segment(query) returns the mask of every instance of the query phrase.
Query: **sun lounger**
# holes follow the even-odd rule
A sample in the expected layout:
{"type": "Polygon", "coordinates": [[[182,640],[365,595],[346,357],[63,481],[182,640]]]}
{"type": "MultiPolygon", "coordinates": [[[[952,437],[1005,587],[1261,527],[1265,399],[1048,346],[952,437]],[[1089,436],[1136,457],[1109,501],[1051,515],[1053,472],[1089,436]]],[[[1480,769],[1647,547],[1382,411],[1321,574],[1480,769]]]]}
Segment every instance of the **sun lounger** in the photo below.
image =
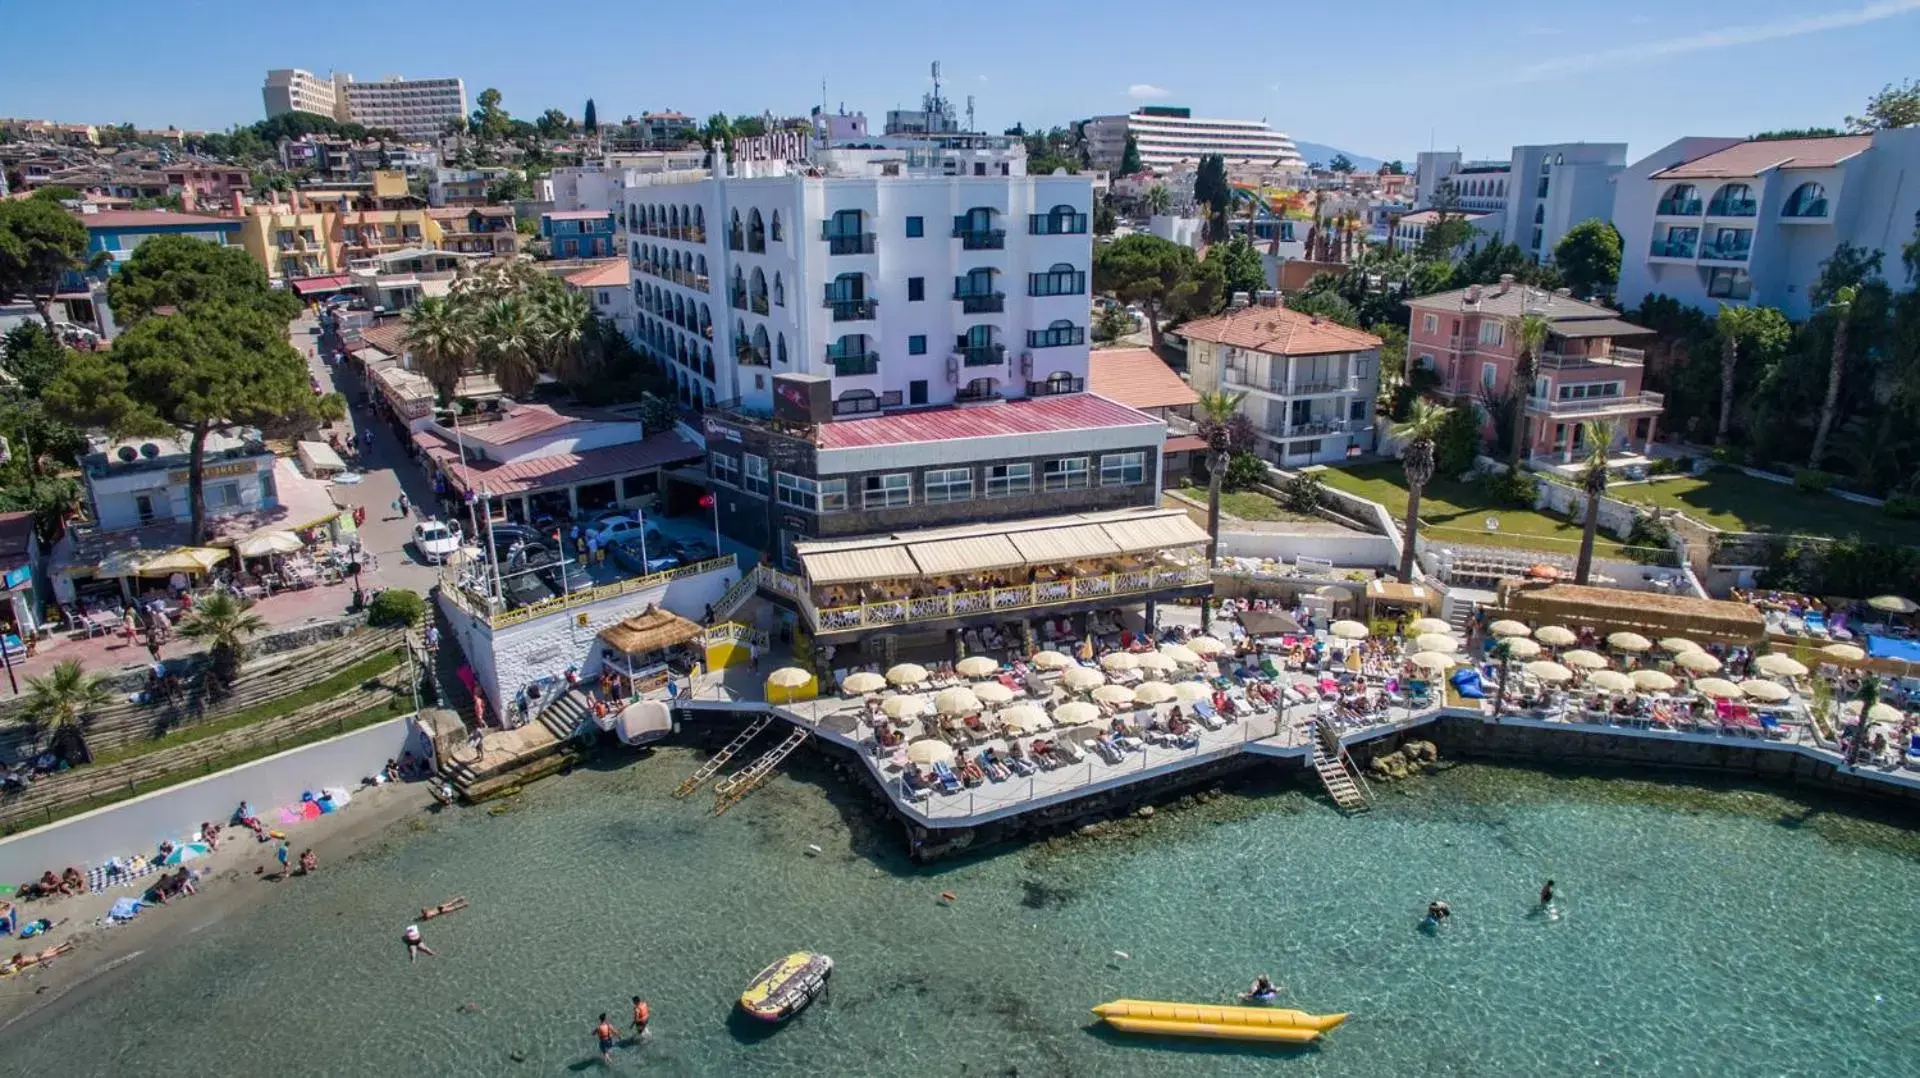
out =
{"type": "Polygon", "coordinates": [[[1006,765],[1011,769],[1014,774],[1020,777],[1028,777],[1034,775],[1037,770],[1035,763],[1024,757],[1008,755],[1005,760],[1006,765]]]}
{"type": "Polygon", "coordinates": [[[1195,701],[1192,710],[1198,722],[1212,732],[1224,728],[1224,724],[1211,704],[1205,701],[1195,701]]]}
{"type": "Polygon", "coordinates": [[[1144,751],[1144,743],[1140,738],[1127,735],[1120,735],[1112,738],[1115,745],[1123,752],[1144,751]]]}
{"type": "Polygon", "coordinates": [[[1053,743],[1055,754],[1063,758],[1067,763],[1076,764],[1084,760],[1085,756],[1080,747],[1069,740],[1060,740],[1053,743]]]}
{"type": "Polygon", "coordinates": [[[933,772],[942,792],[949,794],[954,794],[962,791],[962,784],[950,766],[944,762],[936,762],[933,766],[933,772]]]}
{"type": "Polygon", "coordinates": [[[899,780],[903,795],[910,800],[916,801],[925,800],[930,797],[929,789],[917,779],[913,768],[909,766],[902,774],[899,780]]]}

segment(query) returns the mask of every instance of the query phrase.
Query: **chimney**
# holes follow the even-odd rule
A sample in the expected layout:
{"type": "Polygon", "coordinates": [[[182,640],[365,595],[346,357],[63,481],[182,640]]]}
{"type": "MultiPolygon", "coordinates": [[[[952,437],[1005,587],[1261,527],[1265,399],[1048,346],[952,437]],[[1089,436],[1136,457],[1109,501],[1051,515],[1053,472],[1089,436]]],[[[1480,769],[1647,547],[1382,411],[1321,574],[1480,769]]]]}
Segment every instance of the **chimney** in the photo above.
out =
{"type": "Polygon", "coordinates": [[[1242,291],[1237,291],[1232,294],[1230,302],[1230,309],[1242,309],[1250,306],[1250,298],[1249,293],[1242,291]]]}
{"type": "Polygon", "coordinates": [[[1468,286],[1466,290],[1466,302],[1470,305],[1478,305],[1481,299],[1482,287],[1476,283],[1468,286]]]}
{"type": "Polygon", "coordinates": [[[1276,290],[1262,290],[1257,293],[1257,300],[1260,306],[1274,308],[1280,307],[1280,293],[1276,290]]]}
{"type": "Polygon", "coordinates": [[[1513,274],[1508,273],[1500,275],[1496,295],[1506,295],[1511,288],[1514,282],[1515,278],[1513,274]]]}
{"type": "Polygon", "coordinates": [[[235,216],[244,217],[247,212],[244,192],[237,188],[229,190],[229,199],[231,211],[235,216]]]}

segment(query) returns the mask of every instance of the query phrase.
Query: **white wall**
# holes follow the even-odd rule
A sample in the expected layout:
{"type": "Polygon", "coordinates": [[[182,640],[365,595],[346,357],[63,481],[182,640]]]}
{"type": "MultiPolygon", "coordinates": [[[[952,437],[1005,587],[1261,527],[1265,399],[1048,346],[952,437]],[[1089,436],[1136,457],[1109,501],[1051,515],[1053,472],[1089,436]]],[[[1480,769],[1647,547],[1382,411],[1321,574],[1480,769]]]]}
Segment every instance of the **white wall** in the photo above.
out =
{"type": "Polygon", "coordinates": [[[299,800],[303,792],[329,786],[357,789],[361,779],[379,772],[386,762],[409,750],[421,755],[429,747],[426,739],[415,731],[411,716],[405,716],[271,757],[0,840],[0,880],[18,881],[37,878],[42,872],[71,865],[97,865],[114,856],[151,852],[162,839],[183,840],[207,820],[225,824],[240,802],[247,800],[269,826],[275,826],[275,808],[299,800]]]}
{"type": "Polygon", "coordinates": [[[1301,535],[1264,531],[1256,532],[1223,530],[1220,539],[1222,557],[1249,557],[1282,559],[1291,563],[1302,555],[1330,560],[1340,567],[1392,567],[1398,564],[1398,547],[1389,536],[1352,532],[1340,535],[1301,535]]]}

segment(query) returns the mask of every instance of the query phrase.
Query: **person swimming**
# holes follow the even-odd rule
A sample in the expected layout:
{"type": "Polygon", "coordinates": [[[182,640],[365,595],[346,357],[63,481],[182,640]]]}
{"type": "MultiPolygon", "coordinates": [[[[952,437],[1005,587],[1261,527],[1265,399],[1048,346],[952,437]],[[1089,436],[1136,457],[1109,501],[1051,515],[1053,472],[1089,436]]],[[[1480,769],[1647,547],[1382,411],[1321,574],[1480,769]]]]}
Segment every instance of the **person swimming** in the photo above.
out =
{"type": "Polygon", "coordinates": [[[1552,905],[1554,898],[1555,881],[1549,879],[1545,884],[1540,893],[1539,898],[1539,904],[1544,907],[1552,905]]]}
{"type": "Polygon", "coordinates": [[[1429,903],[1426,916],[1427,920],[1436,925],[1451,917],[1451,911],[1449,905],[1443,901],[1435,900],[1429,903]]]}
{"type": "Polygon", "coordinates": [[[1277,990],[1267,974],[1261,974],[1256,978],[1250,990],[1240,996],[1244,1000],[1252,1000],[1261,1001],[1273,999],[1277,996],[1277,990]]]}

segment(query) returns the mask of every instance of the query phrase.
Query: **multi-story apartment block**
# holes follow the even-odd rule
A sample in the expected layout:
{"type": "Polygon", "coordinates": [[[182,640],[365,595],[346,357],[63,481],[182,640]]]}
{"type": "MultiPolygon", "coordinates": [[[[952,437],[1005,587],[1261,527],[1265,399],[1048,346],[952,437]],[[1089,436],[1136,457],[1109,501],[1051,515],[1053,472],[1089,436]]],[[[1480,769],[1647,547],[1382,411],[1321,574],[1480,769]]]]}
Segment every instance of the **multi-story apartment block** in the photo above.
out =
{"type": "Polygon", "coordinates": [[[520,251],[520,238],[516,226],[516,212],[511,206],[477,206],[473,207],[448,207],[426,210],[427,215],[438,223],[441,233],[440,249],[449,251],[490,256],[510,256],[520,251]]]}
{"type": "MultiPolygon", "coordinates": [[[[1427,209],[1392,217],[1387,223],[1386,241],[1391,249],[1408,252],[1417,250],[1425,238],[1427,229],[1442,218],[1442,211],[1427,209]]],[[[1503,218],[1496,214],[1467,212],[1454,214],[1467,221],[1475,233],[1469,243],[1478,243],[1489,237],[1498,237],[1503,218]]]]}
{"type": "MultiPolygon", "coordinates": [[[[270,279],[292,281],[316,276],[346,274],[352,262],[413,248],[441,249],[446,234],[441,221],[423,209],[357,210],[336,202],[296,202],[295,206],[259,205],[237,223],[237,240],[266,270],[270,279]]],[[[508,232],[513,228],[509,210],[508,232]]],[[[477,253],[492,254],[491,248],[477,253]]]]}
{"type": "Polygon", "coordinates": [[[1187,342],[1191,386],[1209,391],[1245,394],[1241,406],[1262,441],[1262,457],[1284,466],[1339,462],[1373,447],[1374,402],[1378,392],[1380,339],[1369,334],[1281,306],[1278,292],[1260,292],[1251,303],[1240,293],[1225,313],[1182,325],[1179,332],[1187,342]]]}
{"type": "Polygon", "coordinates": [[[291,112],[301,112],[337,120],[342,118],[338,76],[323,79],[303,69],[272,69],[267,72],[263,93],[266,118],[270,119],[291,112]]]}
{"type": "Polygon", "coordinates": [[[619,253],[615,243],[615,220],[610,209],[591,210],[550,211],[540,215],[539,230],[541,237],[547,241],[552,257],[564,259],[593,259],[614,257],[619,253]]]}
{"type": "Polygon", "coordinates": [[[1486,215],[1475,223],[1478,231],[1520,248],[1535,261],[1550,261],[1554,247],[1573,226],[1590,219],[1610,217],[1615,179],[1625,169],[1625,143],[1567,143],[1513,146],[1509,160],[1468,162],[1456,151],[1421,152],[1415,160],[1415,203],[1424,209],[1444,204],[1470,215],[1486,215]]]}
{"type": "Polygon", "coordinates": [[[1193,165],[1203,156],[1217,154],[1230,161],[1257,161],[1274,163],[1291,171],[1305,172],[1307,166],[1288,134],[1272,130],[1264,121],[1197,118],[1185,107],[1145,106],[1129,114],[1100,116],[1087,120],[1082,128],[1090,159],[1097,168],[1117,171],[1123,159],[1128,135],[1134,137],[1143,167],[1162,172],[1181,164],[1193,165]]]}
{"type": "Polygon", "coordinates": [[[454,169],[442,167],[430,170],[428,174],[428,203],[434,207],[487,205],[490,201],[489,192],[494,184],[513,174],[515,170],[505,167],[485,167],[470,169],[454,169]]]}
{"type": "Polygon", "coordinates": [[[250,177],[247,169],[207,164],[180,164],[168,167],[164,174],[167,185],[178,190],[185,210],[224,210],[232,205],[234,196],[246,194],[250,188],[250,177]]]}
{"type": "Polygon", "coordinates": [[[1712,309],[1724,303],[1776,306],[1795,321],[1814,314],[1809,292],[1823,264],[1842,243],[1881,253],[1884,265],[1897,266],[1903,244],[1911,242],[1920,202],[1920,127],[1808,139],[1758,140],[1687,137],[1629,166],[1617,183],[1612,217],[1624,240],[1619,297],[1632,306],[1653,294],[1665,294],[1697,308],[1712,309]]]}
{"type": "Polygon", "coordinates": [[[349,74],[340,85],[346,120],[370,128],[390,129],[407,141],[430,140],[441,136],[449,121],[467,116],[467,99],[463,80],[457,77],[412,79],[390,76],[374,82],[354,82],[349,74]]]}
{"type": "Polygon", "coordinates": [[[1548,320],[1548,338],[1537,359],[1537,373],[1525,396],[1526,456],[1563,462],[1577,458],[1585,448],[1585,421],[1607,419],[1617,424],[1617,444],[1643,450],[1654,439],[1664,401],[1661,394],[1642,390],[1644,352],[1615,343],[1617,339],[1650,336],[1653,332],[1622,320],[1618,312],[1562,294],[1515,285],[1510,274],[1492,287],[1473,286],[1412,299],[1407,366],[1427,368],[1440,377],[1434,395],[1465,405],[1500,399],[1509,393],[1519,351],[1520,319],[1534,314],[1548,320]]]}

